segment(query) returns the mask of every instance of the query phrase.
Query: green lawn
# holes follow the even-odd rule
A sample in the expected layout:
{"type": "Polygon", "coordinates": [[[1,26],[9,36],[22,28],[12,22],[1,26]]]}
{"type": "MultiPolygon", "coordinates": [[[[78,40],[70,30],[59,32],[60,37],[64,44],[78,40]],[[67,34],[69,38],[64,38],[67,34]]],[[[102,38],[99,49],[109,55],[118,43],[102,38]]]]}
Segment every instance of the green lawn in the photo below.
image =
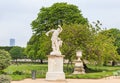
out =
{"type": "MultiPolygon", "coordinates": [[[[27,78],[31,78],[31,72],[32,70],[36,70],[36,74],[37,72],[36,77],[39,78],[45,78],[45,77],[47,70],[47,64],[39,64],[41,65],[37,64],[23,64],[21,65],[12,65],[8,67],[8,68],[4,70],[5,73],[11,76],[12,80],[21,80],[27,78]]],[[[96,79],[105,77],[113,75],[113,72],[120,70],[120,67],[116,67],[104,66],[92,66],[88,65],[89,69],[89,70],[86,71],[87,73],[83,75],[73,75],[70,69],[69,71],[66,70],[66,66],[64,66],[64,70],[66,75],[66,78],[70,78],[77,79],[75,78],[83,79],[81,78],[88,79],[96,79]]]]}

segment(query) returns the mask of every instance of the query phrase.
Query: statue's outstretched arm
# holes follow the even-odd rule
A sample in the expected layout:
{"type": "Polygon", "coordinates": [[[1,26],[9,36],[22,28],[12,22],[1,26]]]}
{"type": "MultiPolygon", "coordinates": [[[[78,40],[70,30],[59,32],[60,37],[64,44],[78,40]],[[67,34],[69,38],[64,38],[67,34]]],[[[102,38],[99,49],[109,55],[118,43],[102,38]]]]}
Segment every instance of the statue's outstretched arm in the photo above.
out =
{"type": "Polygon", "coordinates": [[[54,29],[51,30],[47,32],[46,33],[47,36],[49,36],[49,33],[54,32],[54,29]]]}
{"type": "Polygon", "coordinates": [[[61,33],[63,29],[62,29],[61,25],[58,25],[59,29],[60,27],[60,31],[61,33]]]}

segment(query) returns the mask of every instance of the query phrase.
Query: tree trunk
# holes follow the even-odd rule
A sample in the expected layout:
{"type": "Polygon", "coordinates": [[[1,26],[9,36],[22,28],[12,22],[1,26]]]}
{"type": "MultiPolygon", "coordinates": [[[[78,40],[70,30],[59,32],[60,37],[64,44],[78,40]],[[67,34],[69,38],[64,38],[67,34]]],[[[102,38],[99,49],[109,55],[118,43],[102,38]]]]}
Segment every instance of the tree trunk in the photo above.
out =
{"type": "Polygon", "coordinates": [[[43,64],[43,59],[40,59],[40,64],[43,64]]]}
{"type": "Polygon", "coordinates": [[[112,66],[115,66],[116,62],[114,61],[112,61],[112,66]]]}

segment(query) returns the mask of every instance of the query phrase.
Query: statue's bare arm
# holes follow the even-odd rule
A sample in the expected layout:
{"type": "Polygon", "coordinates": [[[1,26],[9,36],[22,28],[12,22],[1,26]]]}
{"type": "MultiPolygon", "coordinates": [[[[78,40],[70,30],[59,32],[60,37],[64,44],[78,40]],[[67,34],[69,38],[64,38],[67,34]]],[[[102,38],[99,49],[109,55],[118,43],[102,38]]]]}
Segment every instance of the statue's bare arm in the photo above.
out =
{"type": "Polygon", "coordinates": [[[62,32],[63,29],[62,28],[59,24],[58,27],[60,28],[60,32],[62,32]]]}
{"type": "Polygon", "coordinates": [[[48,36],[49,36],[49,33],[56,31],[53,29],[49,31],[45,34],[48,36]]]}

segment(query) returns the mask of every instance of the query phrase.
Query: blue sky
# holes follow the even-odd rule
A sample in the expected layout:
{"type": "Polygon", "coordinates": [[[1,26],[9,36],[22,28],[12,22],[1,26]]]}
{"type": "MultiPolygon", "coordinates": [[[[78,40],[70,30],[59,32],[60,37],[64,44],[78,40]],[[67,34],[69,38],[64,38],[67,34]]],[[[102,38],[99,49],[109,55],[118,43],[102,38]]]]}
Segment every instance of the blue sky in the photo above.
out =
{"type": "Polygon", "coordinates": [[[98,20],[99,20],[102,22],[103,26],[103,28],[116,28],[120,29],[120,16],[119,18],[120,12],[120,0],[0,0],[0,46],[9,46],[9,39],[11,38],[15,38],[17,47],[18,46],[23,46],[25,47],[27,42],[30,38],[32,34],[31,25],[30,25],[32,21],[36,18],[40,8],[44,6],[44,7],[48,7],[52,5],[53,3],[60,2],[66,2],[72,4],[77,5],[82,12],[83,16],[89,20],[91,22],[98,20]]]}

